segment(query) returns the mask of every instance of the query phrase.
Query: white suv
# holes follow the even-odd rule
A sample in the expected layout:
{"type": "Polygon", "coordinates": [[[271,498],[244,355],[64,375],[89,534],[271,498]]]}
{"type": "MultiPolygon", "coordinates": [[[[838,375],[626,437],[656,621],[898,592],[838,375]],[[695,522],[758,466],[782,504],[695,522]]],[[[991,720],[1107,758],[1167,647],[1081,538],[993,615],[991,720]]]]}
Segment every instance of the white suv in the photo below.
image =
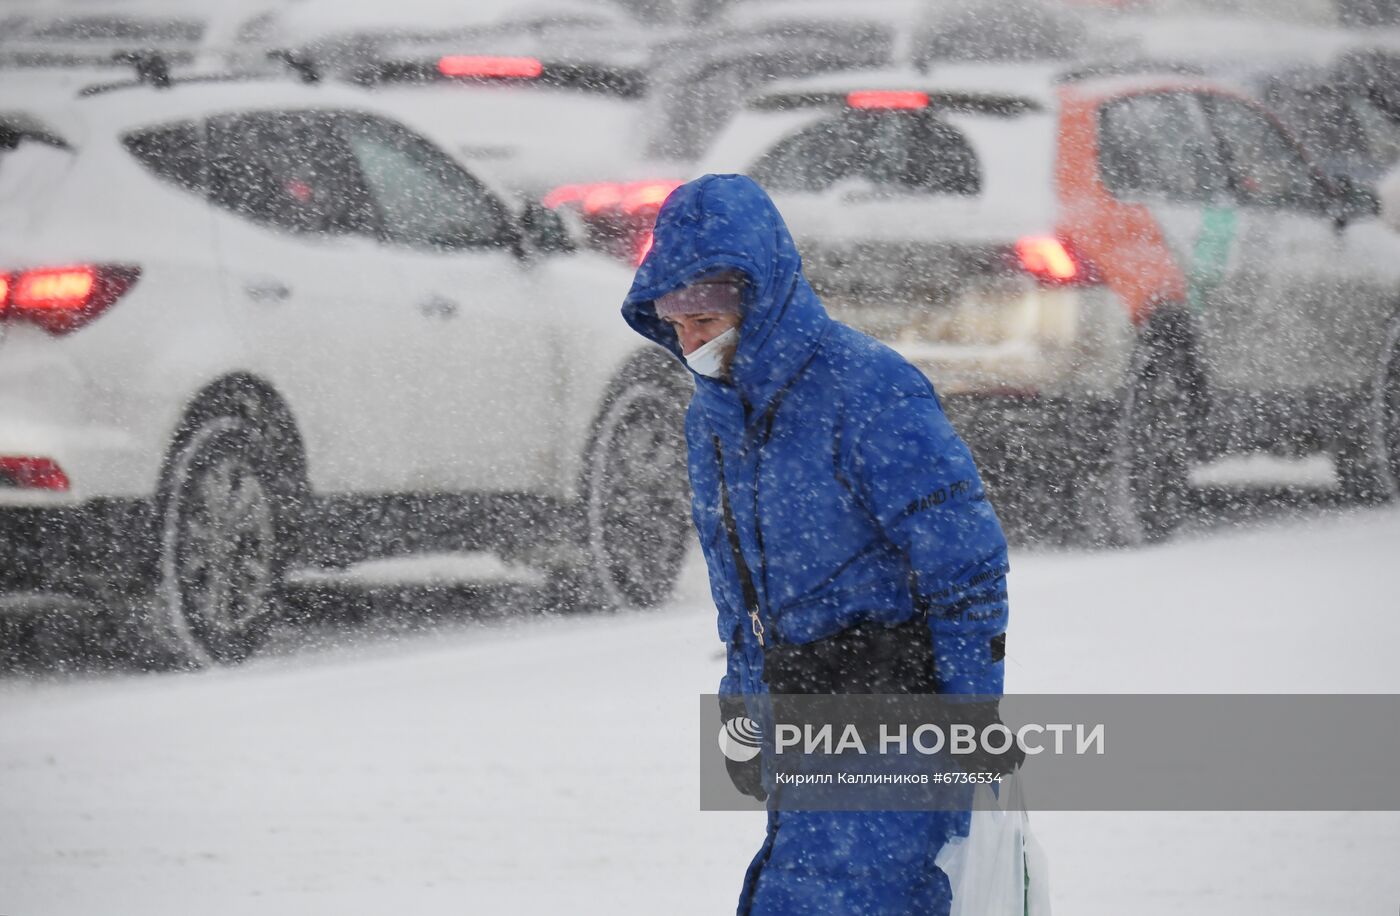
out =
{"type": "Polygon", "coordinates": [[[600,255],[549,256],[568,242],[554,215],[535,205],[516,215],[488,185],[441,151],[449,144],[384,112],[369,94],[347,89],[240,80],[118,87],[76,100],[63,111],[0,112],[0,598],[95,588],[157,598],[127,603],[132,617],[193,663],[239,660],[252,650],[277,613],[283,573],[293,562],[335,564],[383,550],[491,544],[515,556],[548,564],[613,605],[653,605],[668,596],[684,552],[687,523],[679,417],[687,381],[674,362],[631,335],[616,314],[630,274],[600,255]]]}

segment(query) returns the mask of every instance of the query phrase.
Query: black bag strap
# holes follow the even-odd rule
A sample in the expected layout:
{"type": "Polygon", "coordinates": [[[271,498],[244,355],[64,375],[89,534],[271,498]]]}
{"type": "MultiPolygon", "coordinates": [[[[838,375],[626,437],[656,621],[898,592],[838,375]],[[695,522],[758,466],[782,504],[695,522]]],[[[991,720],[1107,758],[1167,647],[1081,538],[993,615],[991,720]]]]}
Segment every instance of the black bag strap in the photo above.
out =
{"type": "Polygon", "coordinates": [[[723,452],[720,440],[717,435],[712,438],[718,466],[718,475],[723,519],[733,559],[739,577],[744,600],[754,636],[758,639],[759,647],[765,647],[764,628],[759,615],[760,602],[751,572],[742,552],[736,521],[732,511],[726,479],[723,452]]]}

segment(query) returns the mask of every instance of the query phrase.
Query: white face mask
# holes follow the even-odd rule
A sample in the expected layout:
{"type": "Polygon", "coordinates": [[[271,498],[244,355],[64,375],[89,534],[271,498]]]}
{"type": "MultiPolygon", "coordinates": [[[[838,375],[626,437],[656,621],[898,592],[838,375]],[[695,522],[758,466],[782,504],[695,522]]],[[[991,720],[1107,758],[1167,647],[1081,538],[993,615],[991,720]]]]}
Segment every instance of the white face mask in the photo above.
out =
{"type": "Polygon", "coordinates": [[[730,362],[737,347],[739,337],[737,328],[730,328],[684,357],[687,363],[695,372],[707,377],[721,379],[727,376],[730,362]]]}

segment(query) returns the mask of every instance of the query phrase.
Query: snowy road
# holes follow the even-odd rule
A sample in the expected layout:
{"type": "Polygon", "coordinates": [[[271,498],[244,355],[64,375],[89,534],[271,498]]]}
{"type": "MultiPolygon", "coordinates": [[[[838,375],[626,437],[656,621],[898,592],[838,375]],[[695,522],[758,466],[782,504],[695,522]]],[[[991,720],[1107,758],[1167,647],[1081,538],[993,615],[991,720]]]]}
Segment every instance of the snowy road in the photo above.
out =
{"type": "MultiPolygon", "coordinates": [[[[466,621],[387,636],[370,628],[265,658],[239,669],[184,675],[91,675],[0,680],[0,913],[11,916],[111,913],[712,913],[732,911],[743,866],[761,838],[761,816],[697,811],[696,696],[716,685],[721,664],[701,569],[689,568],[679,601],[655,614],[601,618],[466,621]]],[[[1016,552],[1007,690],[1022,692],[1399,692],[1400,601],[1395,583],[1400,509],[1327,510],[1240,529],[1199,530],[1170,545],[1120,553],[1016,552]]],[[[1400,898],[1400,814],[1040,814],[1033,818],[1050,858],[1056,912],[1078,916],[1395,914],[1400,898]]]]}

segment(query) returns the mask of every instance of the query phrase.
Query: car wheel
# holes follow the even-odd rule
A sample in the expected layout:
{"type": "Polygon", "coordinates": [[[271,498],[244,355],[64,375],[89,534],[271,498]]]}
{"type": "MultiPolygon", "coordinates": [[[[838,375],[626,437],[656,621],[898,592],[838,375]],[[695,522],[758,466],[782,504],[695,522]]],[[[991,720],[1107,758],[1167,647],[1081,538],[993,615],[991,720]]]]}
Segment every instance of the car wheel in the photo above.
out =
{"type": "Polygon", "coordinates": [[[649,377],[628,383],[609,402],[599,422],[588,456],[584,504],[589,587],[611,608],[650,608],[662,603],[672,595],[684,558],[690,534],[689,500],[683,422],[684,395],[675,386],[649,377]]]}
{"type": "Polygon", "coordinates": [[[237,417],[220,417],[206,421],[178,445],[172,457],[158,515],[160,537],[156,589],[157,623],[167,646],[187,664],[235,663],[246,659],[264,640],[279,611],[287,548],[282,532],[288,531],[287,502],[279,496],[284,491],[265,457],[266,451],[255,428],[237,417]]]}
{"type": "Polygon", "coordinates": [[[1140,349],[1113,428],[1103,466],[1090,475],[1079,507],[1091,542],[1127,546],[1165,538],[1175,530],[1187,510],[1191,423],[1191,397],[1184,360],[1166,344],[1140,349]]]}

